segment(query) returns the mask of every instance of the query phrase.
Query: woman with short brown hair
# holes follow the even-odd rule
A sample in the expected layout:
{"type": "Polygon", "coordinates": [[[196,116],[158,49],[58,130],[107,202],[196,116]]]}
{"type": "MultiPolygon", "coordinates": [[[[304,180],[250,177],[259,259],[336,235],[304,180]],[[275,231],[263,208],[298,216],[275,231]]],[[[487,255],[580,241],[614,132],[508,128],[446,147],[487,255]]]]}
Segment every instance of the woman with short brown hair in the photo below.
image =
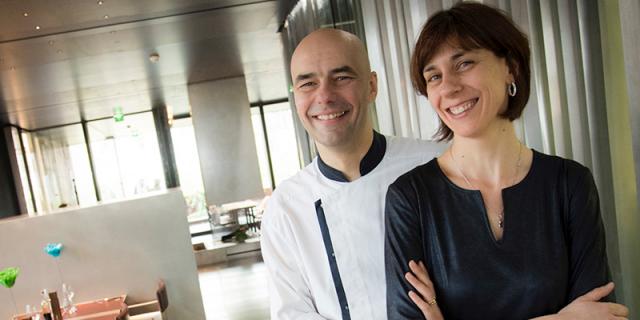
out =
{"type": "Polygon", "coordinates": [[[604,229],[601,219],[597,189],[589,169],[574,161],[540,153],[525,146],[516,136],[512,121],[520,117],[529,97],[530,79],[530,52],[527,38],[503,12],[479,3],[462,2],[431,17],[421,32],[412,58],[411,73],[415,88],[427,98],[442,122],[436,137],[442,141],[451,141],[450,148],[439,157],[401,176],[388,190],[386,204],[386,250],[388,319],[442,318],[457,319],[526,319],[543,316],[565,319],[624,317],[628,311],[623,305],[599,302],[613,300],[606,253],[604,229]]]}

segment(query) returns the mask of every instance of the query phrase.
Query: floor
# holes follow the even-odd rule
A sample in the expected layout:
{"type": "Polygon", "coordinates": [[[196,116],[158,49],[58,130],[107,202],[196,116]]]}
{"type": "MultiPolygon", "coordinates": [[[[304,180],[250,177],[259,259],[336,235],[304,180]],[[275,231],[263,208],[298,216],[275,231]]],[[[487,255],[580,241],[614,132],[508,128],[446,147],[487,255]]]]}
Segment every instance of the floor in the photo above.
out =
{"type": "Polygon", "coordinates": [[[260,256],[234,260],[225,263],[199,268],[199,278],[207,320],[262,320],[269,319],[269,299],[267,285],[267,270],[260,256]]]}

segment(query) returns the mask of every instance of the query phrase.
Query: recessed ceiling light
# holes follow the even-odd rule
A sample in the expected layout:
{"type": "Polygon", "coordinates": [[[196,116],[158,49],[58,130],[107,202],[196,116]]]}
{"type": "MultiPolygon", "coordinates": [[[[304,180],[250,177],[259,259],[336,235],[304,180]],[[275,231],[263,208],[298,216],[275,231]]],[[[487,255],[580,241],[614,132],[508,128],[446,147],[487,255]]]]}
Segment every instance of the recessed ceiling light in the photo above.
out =
{"type": "Polygon", "coordinates": [[[54,45],[55,41],[53,40],[49,40],[48,43],[50,46],[54,45]]]}
{"type": "Polygon", "coordinates": [[[58,49],[56,52],[59,54],[61,54],[63,51],[64,50],[58,49]]]}
{"type": "Polygon", "coordinates": [[[151,55],[150,53],[149,60],[153,63],[157,63],[160,59],[160,55],[157,53],[152,53],[151,55]]]}
{"type": "Polygon", "coordinates": [[[41,27],[39,26],[35,26],[36,31],[37,30],[40,30],[41,27]]]}
{"type": "Polygon", "coordinates": [[[109,32],[111,33],[109,34],[114,34],[118,31],[113,30],[109,32]]]}
{"type": "Polygon", "coordinates": [[[24,12],[23,15],[24,17],[28,17],[29,15],[29,13],[28,12],[24,12]]]}
{"type": "Polygon", "coordinates": [[[101,0],[100,0],[96,3],[99,5],[103,5],[103,1],[101,0]]]}
{"type": "Polygon", "coordinates": [[[104,19],[109,19],[109,16],[108,15],[104,15],[104,19]]]}

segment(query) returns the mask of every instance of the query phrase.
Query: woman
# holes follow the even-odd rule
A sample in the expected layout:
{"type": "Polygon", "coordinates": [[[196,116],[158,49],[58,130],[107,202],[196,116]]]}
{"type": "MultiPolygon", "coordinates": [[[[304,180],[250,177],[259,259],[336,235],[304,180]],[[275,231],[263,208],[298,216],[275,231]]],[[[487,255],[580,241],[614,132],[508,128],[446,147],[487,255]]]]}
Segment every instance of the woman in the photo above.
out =
{"type": "Polygon", "coordinates": [[[584,315],[592,319],[627,315],[626,307],[617,304],[596,302],[612,292],[606,254],[604,231],[600,215],[597,191],[590,171],[576,162],[540,153],[526,147],[516,137],[512,121],[520,117],[529,95],[529,48],[526,36],[500,11],[478,3],[459,3],[451,9],[435,14],[423,28],[412,58],[411,73],[415,88],[428,99],[442,122],[437,135],[441,141],[451,141],[450,147],[438,158],[403,175],[388,190],[386,208],[386,238],[387,298],[389,319],[443,318],[450,319],[527,319],[546,315],[550,318],[577,319],[584,315]]]}

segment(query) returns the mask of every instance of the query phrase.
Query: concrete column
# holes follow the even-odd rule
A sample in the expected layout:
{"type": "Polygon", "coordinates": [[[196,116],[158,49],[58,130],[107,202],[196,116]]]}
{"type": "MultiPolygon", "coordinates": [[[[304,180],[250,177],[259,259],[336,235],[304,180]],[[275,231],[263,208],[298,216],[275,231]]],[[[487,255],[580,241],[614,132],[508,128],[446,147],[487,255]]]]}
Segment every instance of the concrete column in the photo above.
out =
{"type": "Polygon", "coordinates": [[[206,199],[209,205],[216,205],[263,196],[262,187],[254,136],[251,120],[250,108],[244,76],[189,85],[188,89],[191,106],[192,118],[199,155],[206,199]]]}

